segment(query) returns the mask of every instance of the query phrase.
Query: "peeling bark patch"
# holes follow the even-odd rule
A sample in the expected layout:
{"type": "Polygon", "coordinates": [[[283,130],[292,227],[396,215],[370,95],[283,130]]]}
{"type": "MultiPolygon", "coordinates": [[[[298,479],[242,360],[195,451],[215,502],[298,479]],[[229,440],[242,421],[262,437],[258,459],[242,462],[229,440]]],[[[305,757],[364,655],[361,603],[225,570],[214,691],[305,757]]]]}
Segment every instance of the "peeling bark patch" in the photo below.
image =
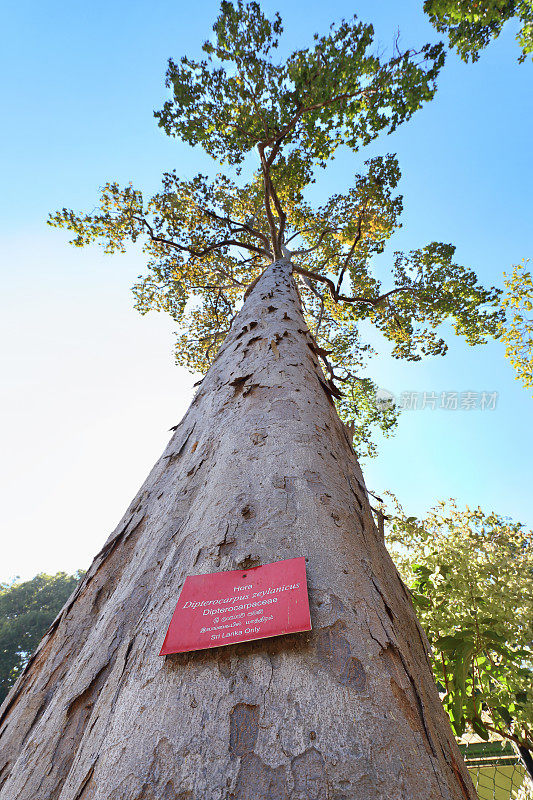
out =
{"type": "MultiPolygon", "coordinates": [[[[326,382],[319,377],[318,376],[318,380],[320,384],[324,390],[328,399],[333,406],[334,406],[334,402],[332,393],[326,382]]],[[[315,366],[317,366],[316,363],[315,366]]]]}
{"type": "Polygon", "coordinates": [[[148,769],[148,774],[141,786],[135,775],[129,775],[109,796],[109,800],[192,800],[193,794],[190,790],[176,790],[173,778],[173,774],[177,764],[174,752],[168,740],[164,738],[159,741],[155,750],[154,757],[148,769]]]}
{"type": "Polygon", "coordinates": [[[89,770],[89,771],[82,782],[73,800],[91,800],[95,796],[97,787],[95,782],[92,777],[94,772],[94,764],[89,770]]]}
{"type": "Polygon", "coordinates": [[[251,384],[246,387],[245,388],[242,394],[243,398],[253,393],[259,386],[259,384],[255,383],[251,384]]]}
{"type": "Polygon", "coordinates": [[[401,653],[392,643],[382,651],[382,656],[385,656],[386,666],[390,675],[394,674],[391,669],[387,664],[387,661],[393,665],[396,670],[397,681],[391,676],[391,688],[401,708],[403,709],[406,716],[412,729],[421,731],[425,747],[432,755],[436,757],[436,752],[429,726],[426,720],[423,700],[416,682],[411,673],[406,662],[401,653]],[[417,712],[416,716],[417,726],[412,724],[411,715],[407,713],[406,709],[403,705],[403,698],[395,688],[393,682],[403,694],[405,701],[410,705],[411,709],[416,708],[417,712]],[[407,692],[399,686],[398,679],[401,683],[404,674],[409,682],[411,690],[408,697],[407,692]]]}
{"type": "Polygon", "coordinates": [[[323,666],[324,666],[337,677],[341,674],[347,661],[350,656],[350,646],[347,640],[340,632],[336,622],[334,625],[323,629],[318,634],[316,646],[318,657],[323,666]]]}
{"type": "Polygon", "coordinates": [[[198,471],[205,461],[207,459],[203,458],[198,462],[198,463],[187,472],[187,477],[189,477],[193,475],[198,471]]]}
{"type": "Polygon", "coordinates": [[[340,599],[334,593],[330,592],[329,599],[329,604],[331,613],[338,617],[345,616],[347,612],[346,608],[340,599]]]}
{"type": "Polygon", "coordinates": [[[247,381],[252,377],[252,373],[235,379],[228,384],[234,388],[234,393],[233,397],[235,397],[241,393],[243,397],[245,397],[253,392],[258,388],[259,384],[258,383],[248,384],[247,386],[247,381]]]}
{"type": "Polygon", "coordinates": [[[389,644],[380,654],[386,669],[390,676],[390,683],[392,692],[411,729],[421,734],[427,751],[435,754],[432,739],[424,718],[424,712],[421,700],[417,694],[416,685],[410,675],[400,653],[393,644],[389,644]],[[410,684],[410,691],[399,684],[405,680],[405,675],[408,679],[410,684]]]}
{"type": "Polygon", "coordinates": [[[250,519],[254,517],[255,513],[254,509],[251,506],[247,505],[241,509],[241,515],[246,519],[250,519]]]}
{"type": "Polygon", "coordinates": [[[360,509],[363,509],[363,504],[360,498],[358,493],[353,487],[349,476],[345,476],[350,489],[358,504],[360,509]]]}
{"type": "MultiPolygon", "coordinates": [[[[180,446],[178,450],[173,452],[168,455],[163,456],[164,458],[169,459],[169,463],[182,456],[183,453],[195,426],[193,425],[189,432],[187,433],[185,438],[183,442],[180,446]]],[[[177,429],[181,423],[180,423],[169,430],[173,431],[177,429]]]]}
{"type": "Polygon", "coordinates": [[[353,656],[348,660],[338,682],[356,692],[362,692],[366,686],[366,673],[360,660],[353,656]]]}
{"type": "Polygon", "coordinates": [[[284,767],[273,768],[264,763],[256,753],[246,754],[242,759],[240,768],[237,778],[234,792],[230,796],[231,800],[289,800],[289,797],[284,767]]]}
{"type": "Polygon", "coordinates": [[[252,373],[239,377],[229,382],[229,385],[234,388],[234,394],[236,395],[243,391],[245,385],[248,380],[252,377],[252,373]]]}
{"type": "Polygon", "coordinates": [[[381,651],[380,656],[384,663],[385,668],[391,677],[395,678],[397,683],[401,680],[400,676],[402,671],[403,666],[400,658],[394,645],[390,643],[381,651]]]}
{"type": "Polygon", "coordinates": [[[2,787],[9,774],[8,767],[9,769],[10,763],[11,762],[6,762],[2,767],[0,770],[0,788],[2,787]]]}
{"type": "Polygon", "coordinates": [[[384,600],[385,609],[388,616],[392,623],[393,621],[394,623],[394,615],[391,609],[388,604],[384,600]]]}
{"type": "Polygon", "coordinates": [[[234,548],[236,543],[234,539],[230,539],[225,541],[219,545],[219,552],[220,556],[224,557],[229,555],[234,548]]]}
{"type": "Polygon", "coordinates": [[[232,710],[230,714],[230,733],[229,750],[232,757],[241,757],[253,751],[256,743],[259,729],[259,707],[255,705],[250,705],[239,702],[232,710]]]}
{"type": "Polygon", "coordinates": [[[225,678],[230,678],[232,675],[231,659],[231,655],[225,654],[221,655],[217,662],[217,665],[220,672],[225,678]]]}
{"type": "Polygon", "coordinates": [[[466,800],[472,800],[472,794],[469,790],[466,784],[460,769],[454,757],[453,753],[451,753],[451,764],[456,778],[460,786],[463,795],[466,800]]]}
{"type": "Polygon", "coordinates": [[[316,643],[316,649],[320,665],[329,672],[339,684],[357,692],[362,692],[366,686],[366,673],[361,661],[357,658],[351,655],[349,642],[340,632],[340,625],[336,623],[331,626],[323,629],[319,632],[316,643]]]}
{"type": "Polygon", "coordinates": [[[239,333],[235,338],[237,340],[243,336],[246,333],[252,330],[256,327],[258,323],[256,321],[252,321],[248,324],[244,325],[240,332],[239,333]]]}
{"type": "Polygon", "coordinates": [[[272,478],[272,485],[276,488],[285,490],[288,494],[294,494],[296,491],[298,478],[295,476],[286,476],[274,475],[272,478]]]}
{"type": "Polygon", "coordinates": [[[44,696],[43,700],[38,709],[36,714],[21,743],[21,747],[24,745],[33,730],[38,723],[48,706],[54,694],[53,689],[48,689],[44,696]]]}
{"type": "Polygon", "coordinates": [[[320,384],[324,390],[330,402],[334,405],[334,401],[333,398],[341,399],[343,396],[342,392],[338,389],[331,380],[325,381],[319,376],[317,376],[320,384]]]}
{"type": "Polygon", "coordinates": [[[53,754],[52,761],[54,768],[53,789],[49,796],[50,800],[58,797],[72,765],[74,758],[82,740],[99,694],[113,666],[113,662],[109,661],[97,673],[91,682],[83,692],[71,701],[66,712],[66,721],[63,728],[62,736],[53,754]]]}
{"type": "Polygon", "coordinates": [[[406,691],[397,683],[395,679],[391,677],[390,680],[390,684],[392,692],[403,714],[412,730],[422,734],[425,732],[418,714],[406,691]]]}
{"type": "Polygon", "coordinates": [[[372,577],[372,582],[376,590],[380,596],[382,600],[387,614],[392,623],[394,620],[394,616],[392,611],[390,607],[380,586],[374,577],[372,577]]]}
{"type": "Polygon", "coordinates": [[[251,556],[253,555],[249,554],[242,558],[236,563],[237,569],[241,570],[242,569],[249,569],[260,565],[260,558],[256,556],[251,556]]]}
{"type": "Polygon", "coordinates": [[[328,782],[323,755],[313,747],[294,758],[291,763],[291,770],[293,774],[294,784],[294,790],[291,796],[294,800],[302,798],[306,800],[328,800],[328,782]]]}
{"type": "Polygon", "coordinates": [[[324,486],[323,482],[319,474],[310,470],[305,470],[303,473],[303,477],[308,484],[309,488],[313,489],[318,492],[323,490],[324,486]]]}

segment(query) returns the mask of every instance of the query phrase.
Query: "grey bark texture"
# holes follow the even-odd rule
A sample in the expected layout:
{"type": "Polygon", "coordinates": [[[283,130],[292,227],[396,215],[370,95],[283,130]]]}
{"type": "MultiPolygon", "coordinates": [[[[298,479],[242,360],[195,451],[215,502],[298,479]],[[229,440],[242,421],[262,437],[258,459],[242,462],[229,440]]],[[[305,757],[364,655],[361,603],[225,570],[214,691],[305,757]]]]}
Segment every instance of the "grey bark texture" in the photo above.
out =
{"type": "Polygon", "coordinates": [[[373,521],[362,474],[316,357],[314,342],[305,324],[290,262],[284,258],[269,267],[251,291],[183,420],[122,520],[51,627],[0,711],[0,800],[475,800],[476,796],[441,705],[432,677],[424,638],[410,600],[373,521]],[[242,568],[304,555],[307,561],[313,632],[165,657],[157,655],[186,575],[242,568]]]}

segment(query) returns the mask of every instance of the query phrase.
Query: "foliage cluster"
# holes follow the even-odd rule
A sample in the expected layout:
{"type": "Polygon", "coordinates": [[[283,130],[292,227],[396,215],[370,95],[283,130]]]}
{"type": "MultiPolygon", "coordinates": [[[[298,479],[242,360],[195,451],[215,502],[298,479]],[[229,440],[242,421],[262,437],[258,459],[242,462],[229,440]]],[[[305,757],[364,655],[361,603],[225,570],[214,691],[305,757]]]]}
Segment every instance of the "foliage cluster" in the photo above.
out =
{"type": "Polygon", "coordinates": [[[492,731],[533,752],[533,534],[521,525],[494,513],[486,514],[479,508],[461,510],[453,500],[441,502],[422,520],[407,516],[396,499],[391,495],[393,508],[387,537],[389,546],[405,583],[410,587],[417,613],[432,645],[434,673],[455,733],[460,737],[468,726],[485,740],[492,731]]]}
{"type": "Polygon", "coordinates": [[[522,25],[516,37],[520,50],[519,61],[523,62],[529,54],[533,54],[533,0],[459,0],[425,0],[424,9],[439,32],[444,32],[448,34],[451,47],[455,47],[462,59],[476,61],[479,57],[479,51],[486,47],[489,42],[500,34],[505,23],[512,18],[522,25]]]}
{"type": "Polygon", "coordinates": [[[72,576],[62,572],[52,575],[41,573],[30,580],[20,583],[0,584],[0,703],[3,701],[9,690],[21,673],[29,657],[52,622],[74,589],[84,573],[79,571],[72,576]]]}
{"type": "Polygon", "coordinates": [[[516,370],[516,379],[521,380],[524,386],[529,389],[533,389],[533,277],[527,266],[527,260],[514,266],[511,275],[504,274],[506,291],[503,298],[502,307],[507,310],[506,319],[502,326],[502,338],[506,348],[506,356],[516,370]]]}

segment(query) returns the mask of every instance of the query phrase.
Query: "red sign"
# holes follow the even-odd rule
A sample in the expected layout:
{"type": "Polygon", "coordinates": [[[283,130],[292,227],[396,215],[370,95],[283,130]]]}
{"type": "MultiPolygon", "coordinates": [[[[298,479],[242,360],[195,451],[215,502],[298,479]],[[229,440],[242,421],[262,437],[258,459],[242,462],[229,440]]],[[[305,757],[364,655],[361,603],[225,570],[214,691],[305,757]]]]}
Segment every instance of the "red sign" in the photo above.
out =
{"type": "Polygon", "coordinates": [[[304,556],[248,569],[187,577],[182,590],[162,647],[160,655],[210,648],[302,631],[311,630],[311,626],[304,556]]]}

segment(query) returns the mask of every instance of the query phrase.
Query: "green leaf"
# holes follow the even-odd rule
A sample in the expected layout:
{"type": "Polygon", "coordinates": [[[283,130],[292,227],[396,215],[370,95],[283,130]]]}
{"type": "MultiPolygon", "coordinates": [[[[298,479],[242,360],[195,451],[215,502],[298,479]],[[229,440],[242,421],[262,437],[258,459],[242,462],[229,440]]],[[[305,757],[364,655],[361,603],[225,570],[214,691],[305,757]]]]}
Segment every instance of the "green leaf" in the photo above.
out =
{"type": "Polygon", "coordinates": [[[434,644],[435,648],[450,652],[457,651],[464,652],[473,647],[473,642],[470,636],[470,632],[468,631],[463,634],[457,633],[458,634],[443,636],[436,640],[434,644]]]}
{"type": "Polygon", "coordinates": [[[488,638],[494,641],[501,642],[506,642],[506,637],[500,634],[493,630],[483,630],[482,635],[486,638],[488,638]]]}
{"type": "Polygon", "coordinates": [[[488,741],[490,736],[489,732],[485,726],[481,719],[475,717],[471,721],[472,726],[476,734],[485,741],[488,741]]]}
{"type": "Polygon", "coordinates": [[[503,706],[498,706],[497,709],[498,712],[507,725],[511,725],[513,721],[513,719],[507,708],[503,706]]]}

